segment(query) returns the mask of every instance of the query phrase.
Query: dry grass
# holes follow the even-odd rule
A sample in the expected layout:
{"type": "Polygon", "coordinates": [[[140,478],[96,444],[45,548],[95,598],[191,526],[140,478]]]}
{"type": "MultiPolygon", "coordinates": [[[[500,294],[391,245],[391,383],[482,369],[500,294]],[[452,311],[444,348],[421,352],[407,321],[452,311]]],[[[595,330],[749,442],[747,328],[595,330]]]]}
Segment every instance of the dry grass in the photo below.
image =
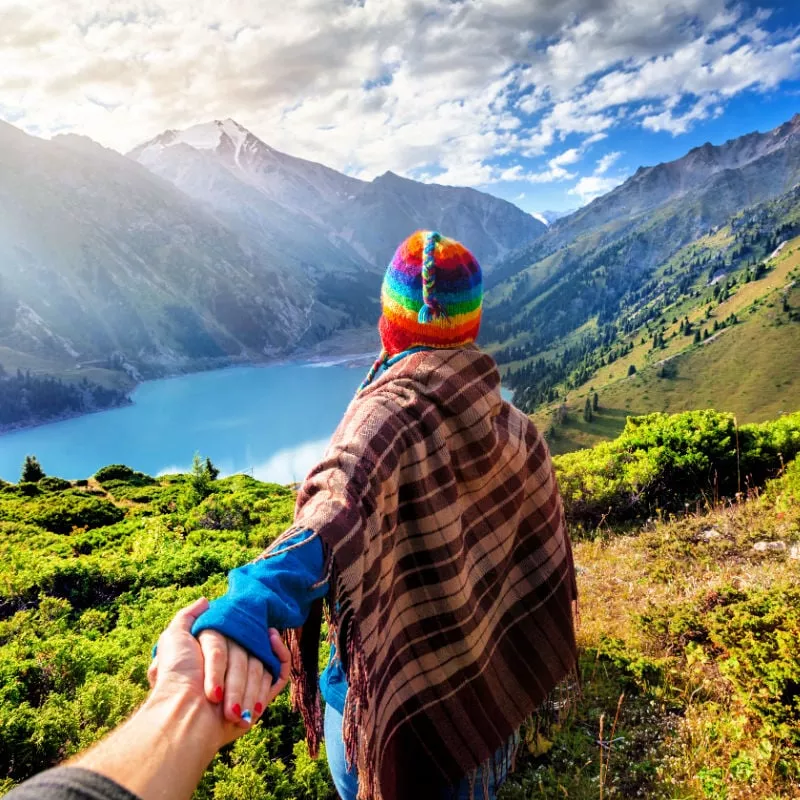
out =
{"type": "MultiPolygon", "coordinates": [[[[509,783],[507,799],[565,797],[583,799],[635,797],[734,800],[800,798],[800,770],[791,763],[799,753],[761,717],[753,699],[766,691],[754,678],[751,697],[736,682],[730,659],[744,658],[748,650],[722,647],[692,634],[691,620],[712,618],[728,594],[777,597],[780,610],[781,587],[800,586],[800,559],[790,557],[791,545],[800,541],[800,506],[791,497],[769,502],[754,496],[747,502],[722,505],[708,511],[650,523],[644,529],[626,534],[599,531],[595,540],[574,543],[581,607],[579,639],[582,650],[583,697],[576,716],[556,735],[547,755],[529,759],[521,775],[509,783]],[[762,541],[782,541],[788,546],[779,552],[758,552],[752,545],[762,541]]],[[[780,633],[798,644],[794,662],[790,653],[784,665],[800,683],[800,627],[780,633]]]]}

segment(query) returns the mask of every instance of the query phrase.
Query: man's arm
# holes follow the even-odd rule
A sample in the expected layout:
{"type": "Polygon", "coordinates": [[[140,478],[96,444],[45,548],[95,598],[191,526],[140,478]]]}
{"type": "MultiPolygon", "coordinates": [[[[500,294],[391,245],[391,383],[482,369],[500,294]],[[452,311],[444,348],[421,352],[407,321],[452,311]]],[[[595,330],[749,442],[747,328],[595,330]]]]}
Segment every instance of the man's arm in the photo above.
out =
{"type": "MultiPolygon", "coordinates": [[[[50,771],[23,784],[6,796],[7,800],[147,800],[189,800],[205,770],[219,749],[245,733],[247,729],[225,719],[222,706],[208,702],[203,689],[204,663],[200,646],[191,633],[192,624],[208,607],[208,601],[204,597],[178,613],[160,639],[158,645],[158,667],[152,692],[142,707],[125,723],[88,751],[70,761],[66,767],[50,771]]],[[[280,673],[277,681],[269,686],[265,701],[270,702],[285,688],[289,673],[289,655],[276,630],[270,630],[270,643],[280,662],[280,673]]]]}

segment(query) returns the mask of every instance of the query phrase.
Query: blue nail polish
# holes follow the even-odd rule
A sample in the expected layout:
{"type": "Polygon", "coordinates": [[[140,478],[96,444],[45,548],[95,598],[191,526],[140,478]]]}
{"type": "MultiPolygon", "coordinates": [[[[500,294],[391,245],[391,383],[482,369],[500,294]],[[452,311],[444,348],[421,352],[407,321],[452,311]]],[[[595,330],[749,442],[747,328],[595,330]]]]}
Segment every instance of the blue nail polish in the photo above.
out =
{"type": "Polygon", "coordinates": [[[152,648],[151,655],[151,659],[155,659],[157,654],[157,644],[154,644],[152,648]]]}
{"type": "Polygon", "coordinates": [[[252,720],[252,716],[250,710],[246,709],[242,712],[241,717],[241,719],[249,724],[252,720]]]}

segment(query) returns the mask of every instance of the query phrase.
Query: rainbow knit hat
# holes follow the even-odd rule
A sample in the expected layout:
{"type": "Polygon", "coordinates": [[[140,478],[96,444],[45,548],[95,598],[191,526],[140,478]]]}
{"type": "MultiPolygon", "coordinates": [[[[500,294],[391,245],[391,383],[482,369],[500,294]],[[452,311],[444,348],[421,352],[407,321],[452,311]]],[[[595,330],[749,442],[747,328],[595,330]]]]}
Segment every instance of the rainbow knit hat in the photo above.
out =
{"type": "Polygon", "coordinates": [[[380,355],[368,374],[361,388],[369,384],[389,358],[414,347],[455,348],[474,342],[478,334],[481,320],[483,293],[481,268],[473,255],[460,243],[431,231],[416,231],[398,247],[384,277],[381,298],[383,313],[379,322],[379,330],[383,347],[380,355]]]}

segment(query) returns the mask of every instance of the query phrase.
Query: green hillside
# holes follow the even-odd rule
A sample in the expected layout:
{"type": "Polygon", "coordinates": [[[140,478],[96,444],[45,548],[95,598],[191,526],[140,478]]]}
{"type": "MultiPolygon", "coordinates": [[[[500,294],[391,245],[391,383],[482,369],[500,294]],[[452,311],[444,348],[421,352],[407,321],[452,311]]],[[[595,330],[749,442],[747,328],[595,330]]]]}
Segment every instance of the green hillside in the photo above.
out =
{"type": "Polygon", "coordinates": [[[534,418],[550,432],[549,440],[555,452],[564,452],[614,437],[622,430],[627,416],[659,411],[672,413],[700,406],[733,412],[741,422],[762,421],[792,409],[800,396],[800,237],[789,241],[775,258],[766,260],[763,278],[747,281],[747,269],[730,272],[725,280],[736,280],[724,299],[708,304],[710,289],[665,307],[661,313],[664,344],[654,349],[651,337],[657,326],[638,328],[615,347],[626,352],[606,364],[564,395],[566,402],[558,401],[539,410],[534,418]],[[590,422],[584,419],[585,402],[597,392],[599,407],[590,422]]]}
{"type": "MultiPolygon", "coordinates": [[[[487,345],[501,366],[505,385],[514,390],[514,403],[536,417],[556,452],[564,452],[613,437],[621,431],[627,415],[659,411],[677,411],[706,406],[735,412],[742,421],[764,419],[792,407],[800,371],[800,236],[800,190],[794,189],[779,198],[744,209],[679,250],[648,274],[633,273],[612,311],[609,307],[585,318],[586,307],[579,302],[577,316],[564,307],[558,324],[571,330],[538,350],[536,325],[547,327],[552,314],[549,291],[533,292],[532,329],[523,329],[506,342],[487,345]],[[596,413],[583,413],[588,399],[596,413]]],[[[587,256],[579,274],[554,272],[560,294],[576,279],[582,291],[593,286],[598,297],[608,292],[608,280],[619,286],[619,267],[606,249],[587,256]]]]}
{"type": "MultiPolygon", "coordinates": [[[[582,691],[569,715],[546,730],[530,731],[504,798],[596,798],[601,784],[606,797],[697,798],[769,798],[798,796],[800,779],[800,460],[800,412],[770,423],[736,426],[731,415],[697,412],[675,416],[655,415],[630,422],[619,440],[555,459],[575,549],[581,603],[582,691]],[[763,488],[737,503],[725,502],[742,481],[763,488]]],[[[48,476],[37,482],[0,485],[0,791],[90,744],[124,718],[145,696],[150,647],[176,610],[201,594],[213,597],[224,589],[226,571],[256,556],[292,520],[293,491],[241,475],[214,481],[199,461],[195,473],[155,479],[121,466],[105,468],[91,480],[71,483],[48,476]]],[[[254,731],[217,757],[195,796],[204,800],[261,800],[334,797],[324,762],[309,760],[299,723],[284,694],[254,731]]]]}
{"type": "Polygon", "coordinates": [[[800,168],[796,117],[765,140],[760,135],[696,149],[674,162],[643,168],[614,190],[551,226],[547,234],[497,265],[489,277],[482,339],[501,367],[505,385],[514,391],[514,403],[541,422],[555,451],[564,452],[612,437],[622,429],[627,414],[659,410],[675,411],[706,406],[735,411],[742,420],[763,419],[789,406],[797,391],[800,308],[794,283],[800,276],[796,255],[800,230],[800,191],[795,170],[800,168]],[[749,353],[759,352],[758,368],[741,369],[749,353]],[[594,392],[603,396],[599,408],[594,409],[594,392]],[[740,325],[748,331],[733,333],[740,325]]]}

